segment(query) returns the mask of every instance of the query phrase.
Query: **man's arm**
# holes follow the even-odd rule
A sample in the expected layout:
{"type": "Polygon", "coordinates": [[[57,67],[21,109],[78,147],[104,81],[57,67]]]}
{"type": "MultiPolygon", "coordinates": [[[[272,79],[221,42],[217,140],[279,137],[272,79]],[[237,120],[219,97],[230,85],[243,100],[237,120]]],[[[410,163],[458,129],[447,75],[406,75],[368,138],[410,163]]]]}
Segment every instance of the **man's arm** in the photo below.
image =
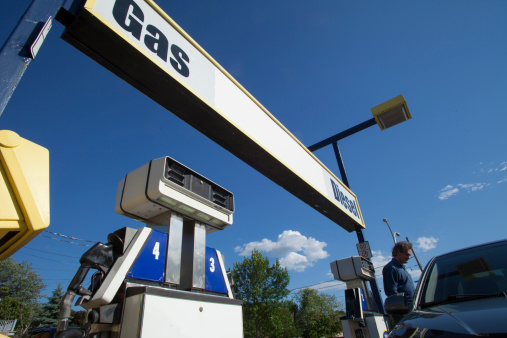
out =
{"type": "Polygon", "coordinates": [[[390,266],[385,266],[383,270],[383,277],[384,291],[387,297],[398,293],[398,280],[397,271],[390,266]]]}

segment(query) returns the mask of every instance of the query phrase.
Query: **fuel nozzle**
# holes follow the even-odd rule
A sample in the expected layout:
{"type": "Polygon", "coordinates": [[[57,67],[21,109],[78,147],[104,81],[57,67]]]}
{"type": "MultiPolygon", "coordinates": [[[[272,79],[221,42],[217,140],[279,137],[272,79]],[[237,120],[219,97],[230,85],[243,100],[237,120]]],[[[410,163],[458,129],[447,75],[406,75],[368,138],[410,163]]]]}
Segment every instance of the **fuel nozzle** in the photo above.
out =
{"type": "Polygon", "coordinates": [[[82,284],[90,268],[96,269],[106,273],[113,263],[113,245],[109,243],[105,244],[98,242],[81,257],[80,262],[81,266],[71,282],[68,289],[79,295],[91,295],[91,291],[83,287],[82,284]]]}
{"type": "Polygon", "coordinates": [[[61,302],[59,315],[58,332],[66,331],[68,327],[68,320],[70,316],[72,303],[75,295],[92,295],[91,291],[84,287],[82,285],[90,268],[97,269],[105,274],[114,262],[113,255],[113,244],[111,243],[104,244],[99,242],[82,255],[80,262],[81,265],[69,286],[66,293],[61,302]]]}

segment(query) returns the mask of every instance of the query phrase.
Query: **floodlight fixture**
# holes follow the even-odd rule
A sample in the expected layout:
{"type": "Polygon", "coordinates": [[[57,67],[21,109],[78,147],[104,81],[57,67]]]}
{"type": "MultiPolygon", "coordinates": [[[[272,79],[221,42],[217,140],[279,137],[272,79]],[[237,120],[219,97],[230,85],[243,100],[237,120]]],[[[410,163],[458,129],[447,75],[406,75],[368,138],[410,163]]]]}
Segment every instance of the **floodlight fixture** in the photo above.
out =
{"type": "Polygon", "coordinates": [[[411,119],[411,115],[406,102],[402,94],[379,105],[371,109],[374,118],[381,130],[389,128],[400,123],[411,119]]]}

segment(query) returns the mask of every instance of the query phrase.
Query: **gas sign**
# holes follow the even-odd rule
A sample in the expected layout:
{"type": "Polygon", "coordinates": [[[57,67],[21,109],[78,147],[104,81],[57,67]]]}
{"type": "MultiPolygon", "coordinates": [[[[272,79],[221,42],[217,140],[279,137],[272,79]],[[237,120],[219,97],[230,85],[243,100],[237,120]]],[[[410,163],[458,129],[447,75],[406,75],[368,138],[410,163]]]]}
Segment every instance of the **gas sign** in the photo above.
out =
{"type": "Polygon", "coordinates": [[[365,226],[356,196],[266,109],[151,0],[87,0],[79,14],[73,21],[61,22],[68,26],[61,37],[98,62],[230,152],[319,212],[350,232],[365,226]]]}

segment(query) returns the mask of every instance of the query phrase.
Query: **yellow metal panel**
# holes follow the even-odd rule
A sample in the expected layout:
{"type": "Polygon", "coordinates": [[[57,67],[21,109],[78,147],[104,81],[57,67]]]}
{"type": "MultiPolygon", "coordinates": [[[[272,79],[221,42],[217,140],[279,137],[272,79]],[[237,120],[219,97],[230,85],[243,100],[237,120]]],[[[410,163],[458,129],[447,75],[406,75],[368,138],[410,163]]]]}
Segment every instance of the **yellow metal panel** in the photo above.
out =
{"type": "Polygon", "coordinates": [[[0,231],[2,236],[0,242],[0,260],[7,258],[27,243],[48,226],[50,221],[49,212],[49,153],[47,149],[20,137],[14,132],[3,129],[0,133],[0,152],[1,172],[0,195],[1,199],[0,204],[0,231]]]}
{"type": "Polygon", "coordinates": [[[403,105],[408,119],[410,119],[411,115],[403,95],[398,96],[370,109],[377,123],[381,129],[382,130],[384,129],[380,122],[378,118],[378,116],[385,112],[389,110],[397,107],[403,105]]]}
{"type": "Polygon", "coordinates": [[[23,216],[18,204],[16,200],[14,192],[8,183],[9,181],[7,174],[3,168],[3,166],[0,166],[0,199],[1,203],[0,214],[0,219],[3,228],[4,221],[22,220],[23,216]]]}

